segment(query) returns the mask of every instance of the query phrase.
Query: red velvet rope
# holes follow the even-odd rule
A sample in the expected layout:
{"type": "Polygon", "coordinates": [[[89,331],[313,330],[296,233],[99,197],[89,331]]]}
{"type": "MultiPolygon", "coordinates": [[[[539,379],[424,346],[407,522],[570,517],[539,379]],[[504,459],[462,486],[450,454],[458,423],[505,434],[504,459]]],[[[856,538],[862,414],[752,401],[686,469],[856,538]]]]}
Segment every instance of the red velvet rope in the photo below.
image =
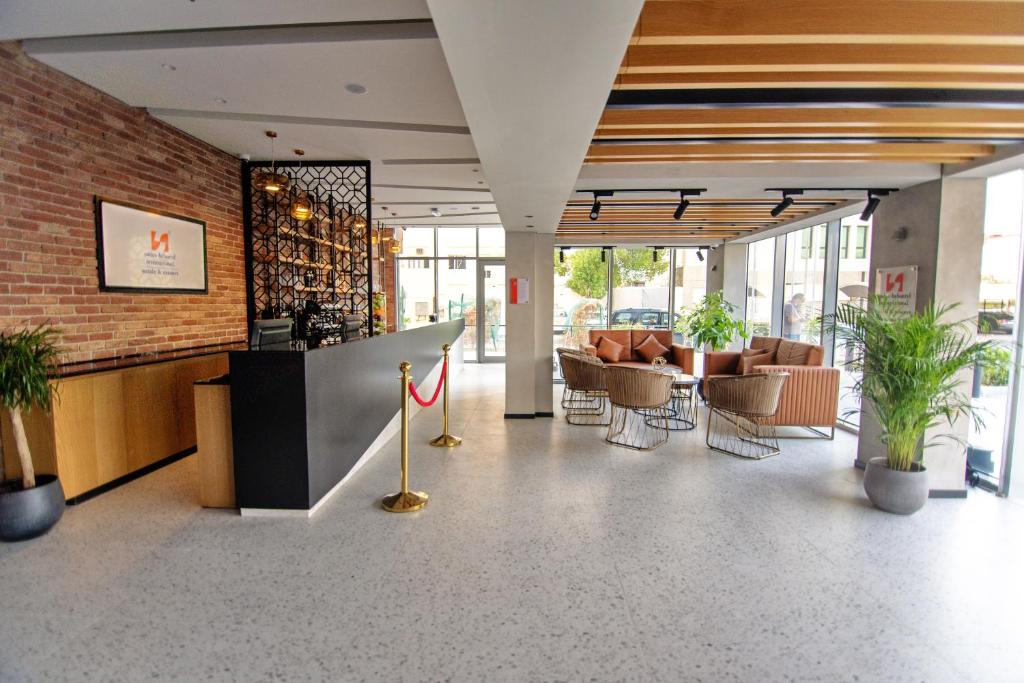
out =
{"type": "Polygon", "coordinates": [[[409,387],[410,393],[415,400],[423,407],[430,407],[435,403],[440,393],[442,386],[446,380],[447,368],[447,359],[444,359],[440,378],[432,398],[426,403],[418,394],[414,385],[410,380],[409,387]]]}

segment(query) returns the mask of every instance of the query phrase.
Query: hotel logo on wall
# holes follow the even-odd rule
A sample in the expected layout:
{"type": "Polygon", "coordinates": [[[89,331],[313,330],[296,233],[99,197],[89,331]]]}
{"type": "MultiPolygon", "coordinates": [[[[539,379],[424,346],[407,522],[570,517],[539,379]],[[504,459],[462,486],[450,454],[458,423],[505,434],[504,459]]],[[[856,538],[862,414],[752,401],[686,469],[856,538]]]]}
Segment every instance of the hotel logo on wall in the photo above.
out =
{"type": "Polygon", "coordinates": [[[901,266],[890,268],[882,268],[876,269],[875,294],[890,299],[901,313],[908,316],[914,313],[916,309],[917,275],[918,266],[901,266]]]}
{"type": "Polygon", "coordinates": [[[208,291],[205,236],[206,224],[200,220],[113,201],[96,197],[97,247],[100,289],[107,291],[178,293],[204,293],[208,291]]]}

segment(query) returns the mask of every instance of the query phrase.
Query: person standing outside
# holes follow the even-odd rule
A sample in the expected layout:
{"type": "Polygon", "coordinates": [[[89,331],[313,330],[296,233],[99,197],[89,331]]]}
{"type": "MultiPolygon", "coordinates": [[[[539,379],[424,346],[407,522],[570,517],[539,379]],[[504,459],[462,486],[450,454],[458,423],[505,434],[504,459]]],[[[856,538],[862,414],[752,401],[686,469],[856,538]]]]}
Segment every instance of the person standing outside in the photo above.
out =
{"type": "Polygon", "coordinates": [[[800,340],[804,318],[801,311],[805,298],[804,293],[795,293],[789,302],[785,302],[783,313],[783,338],[790,340],[798,341],[800,340]]]}

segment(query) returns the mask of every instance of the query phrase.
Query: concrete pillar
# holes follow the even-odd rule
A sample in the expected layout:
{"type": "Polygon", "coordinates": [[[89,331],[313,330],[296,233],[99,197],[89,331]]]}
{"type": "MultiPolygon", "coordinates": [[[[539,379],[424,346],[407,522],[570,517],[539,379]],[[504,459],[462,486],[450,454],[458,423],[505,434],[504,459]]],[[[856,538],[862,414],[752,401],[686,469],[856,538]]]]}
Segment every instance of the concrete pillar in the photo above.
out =
{"type": "Polygon", "coordinates": [[[522,232],[506,232],[506,276],[529,279],[529,302],[521,304],[508,304],[506,340],[506,389],[505,414],[506,418],[552,417],[553,353],[553,263],[554,235],[522,232]]]}
{"type": "MultiPolygon", "coordinates": [[[[726,300],[737,308],[736,317],[740,320],[745,319],[746,288],[747,244],[728,243],[709,253],[707,264],[707,292],[722,291],[726,300]]],[[[741,350],[744,340],[737,338],[729,346],[729,350],[741,350]]]]}
{"type": "MultiPolygon", "coordinates": [[[[953,315],[960,319],[974,316],[977,312],[983,246],[986,179],[962,179],[944,178],[905,189],[883,200],[874,216],[870,261],[871,267],[869,290],[874,295],[876,268],[918,265],[916,304],[918,311],[932,301],[942,304],[959,304],[953,315]]],[[[964,479],[966,452],[963,445],[943,439],[925,451],[925,463],[928,469],[932,497],[961,497],[966,495],[964,479]]],[[[878,439],[879,430],[877,422],[867,410],[862,410],[856,466],[863,467],[870,458],[885,455],[885,449],[878,439]]],[[[936,433],[951,433],[966,442],[969,424],[961,419],[952,428],[945,426],[936,433]]],[[[963,391],[970,395],[971,372],[965,372],[960,379],[963,391]]]]}

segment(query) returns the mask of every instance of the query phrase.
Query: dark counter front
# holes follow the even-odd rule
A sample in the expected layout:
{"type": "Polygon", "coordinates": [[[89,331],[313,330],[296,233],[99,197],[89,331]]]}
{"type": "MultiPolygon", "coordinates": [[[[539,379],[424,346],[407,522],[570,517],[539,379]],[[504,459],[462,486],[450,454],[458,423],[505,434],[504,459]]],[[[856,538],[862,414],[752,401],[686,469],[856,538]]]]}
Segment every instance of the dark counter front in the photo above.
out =
{"type": "Polygon", "coordinates": [[[353,469],[357,462],[399,410],[399,364],[403,359],[412,362],[414,378],[421,379],[440,361],[442,344],[451,344],[465,331],[462,319],[306,351],[234,351],[230,354],[232,421],[236,500],[239,508],[309,510],[353,469]]]}

